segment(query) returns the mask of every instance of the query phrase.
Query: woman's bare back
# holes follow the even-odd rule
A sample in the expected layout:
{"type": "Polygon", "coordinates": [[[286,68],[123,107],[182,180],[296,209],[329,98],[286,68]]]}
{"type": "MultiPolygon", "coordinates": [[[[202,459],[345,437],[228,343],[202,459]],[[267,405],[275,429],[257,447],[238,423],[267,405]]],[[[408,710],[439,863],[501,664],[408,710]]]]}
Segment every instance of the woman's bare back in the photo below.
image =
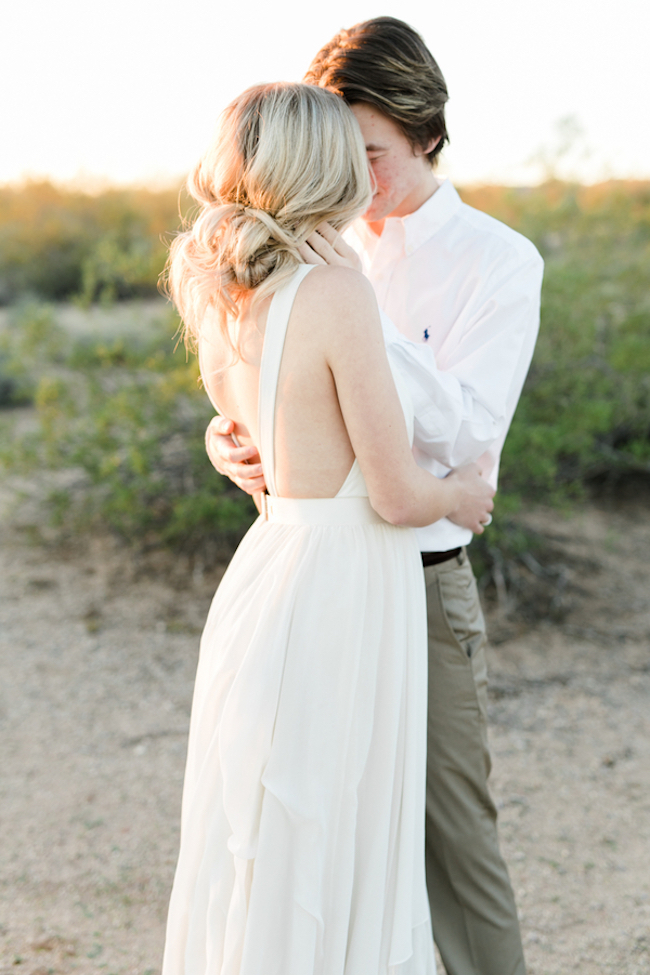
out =
{"type": "MultiPolygon", "coordinates": [[[[323,332],[327,332],[326,319],[333,312],[318,301],[320,269],[315,268],[300,285],[289,320],[279,378],[276,405],[275,479],[279,496],[302,498],[334,497],[341,487],[354,461],[354,455],[339,403],[333,375],[327,361],[323,332]]],[[[234,421],[236,437],[241,444],[259,446],[258,411],[260,367],[266,322],[271,301],[269,297],[239,323],[238,342],[241,355],[234,365],[227,367],[233,353],[219,328],[204,329],[199,345],[203,379],[208,393],[220,412],[234,421]]]]}

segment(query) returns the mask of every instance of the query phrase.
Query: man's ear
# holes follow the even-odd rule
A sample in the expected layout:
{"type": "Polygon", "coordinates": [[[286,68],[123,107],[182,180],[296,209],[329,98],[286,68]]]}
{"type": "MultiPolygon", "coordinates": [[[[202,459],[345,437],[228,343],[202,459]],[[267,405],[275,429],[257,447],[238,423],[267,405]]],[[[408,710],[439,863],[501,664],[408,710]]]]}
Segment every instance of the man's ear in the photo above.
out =
{"type": "Polygon", "coordinates": [[[441,136],[437,136],[439,137],[432,138],[426,147],[421,150],[423,155],[427,155],[432,152],[441,140],[441,136]]]}

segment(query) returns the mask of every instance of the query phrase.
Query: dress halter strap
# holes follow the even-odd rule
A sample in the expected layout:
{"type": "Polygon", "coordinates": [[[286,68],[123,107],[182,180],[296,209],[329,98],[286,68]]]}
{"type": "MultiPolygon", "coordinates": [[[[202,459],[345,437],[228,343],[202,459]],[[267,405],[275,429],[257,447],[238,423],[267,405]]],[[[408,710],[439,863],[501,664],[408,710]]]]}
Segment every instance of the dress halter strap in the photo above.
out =
{"type": "Polygon", "coordinates": [[[275,453],[274,449],[276,396],[280,369],[288,323],[297,291],[302,281],[315,265],[304,264],[299,266],[290,280],[273,295],[268,314],[263,346],[260,370],[259,387],[258,425],[260,444],[260,454],[268,495],[277,496],[275,481],[275,453]]]}

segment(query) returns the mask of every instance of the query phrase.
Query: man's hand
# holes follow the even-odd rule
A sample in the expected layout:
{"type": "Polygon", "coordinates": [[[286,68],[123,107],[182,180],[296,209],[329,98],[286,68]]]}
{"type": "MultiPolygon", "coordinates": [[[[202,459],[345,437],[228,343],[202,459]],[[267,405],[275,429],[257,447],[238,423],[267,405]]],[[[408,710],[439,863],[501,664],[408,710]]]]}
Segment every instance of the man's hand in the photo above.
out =
{"type": "Polygon", "coordinates": [[[307,264],[346,266],[358,271],[362,270],[361,260],[356,252],[329,223],[323,221],[307,239],[306,243],[299,247],[299,252],[307,264]]]}
{"type": "Polygon", "coordinates": [[[494,507],[492,499],[496,492],[481,475],[481,470],[477,465],[472,463],[454,470],[463,488],[463,499],[458,508],[447,516],[449,520],[462,527],[470,529],[474,534],[482,534],[486,525],[490,524],[492,518],[491,513],[494,507]]]}
{"type": "Polygon", "coordinates": [[[226,418],[215,416],[206,429],[205,442],[207,454],[212,464],[218,472],[226,476],[242,490],[251,495],[265,491],[265,483],[259,455],[256,446],[236,446],[231,438],[234,428],[234,423],[226,418]]]}

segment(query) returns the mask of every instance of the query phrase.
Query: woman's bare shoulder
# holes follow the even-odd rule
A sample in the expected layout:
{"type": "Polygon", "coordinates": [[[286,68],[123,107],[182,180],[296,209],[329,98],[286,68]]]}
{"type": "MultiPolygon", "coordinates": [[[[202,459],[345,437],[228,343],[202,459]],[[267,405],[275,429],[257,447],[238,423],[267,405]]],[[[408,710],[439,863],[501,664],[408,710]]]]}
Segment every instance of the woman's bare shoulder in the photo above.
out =
{"type": "Polygon", "coordinates": [[[334,298],[338,296],[349,297],[366,294],[373,294],[372,286],[363,273],[352,268],[343,266],[317,265],[305,278],[301,286],[306,292],[326,294],[334,298]]]}
{"type": "Polygon", "coordinates": [[[339,266],[322,266],[318,265],[306,276],[299,290],[296,303],[297,309],[304,311],[308,309],[312,316],[316,316],[320,322],[333,328],[345,327],[351,316],[358,322],[359,318],[379,321],[377,304],[373,288],[368,280],[362,273],[351,268],[339,266]]]}

